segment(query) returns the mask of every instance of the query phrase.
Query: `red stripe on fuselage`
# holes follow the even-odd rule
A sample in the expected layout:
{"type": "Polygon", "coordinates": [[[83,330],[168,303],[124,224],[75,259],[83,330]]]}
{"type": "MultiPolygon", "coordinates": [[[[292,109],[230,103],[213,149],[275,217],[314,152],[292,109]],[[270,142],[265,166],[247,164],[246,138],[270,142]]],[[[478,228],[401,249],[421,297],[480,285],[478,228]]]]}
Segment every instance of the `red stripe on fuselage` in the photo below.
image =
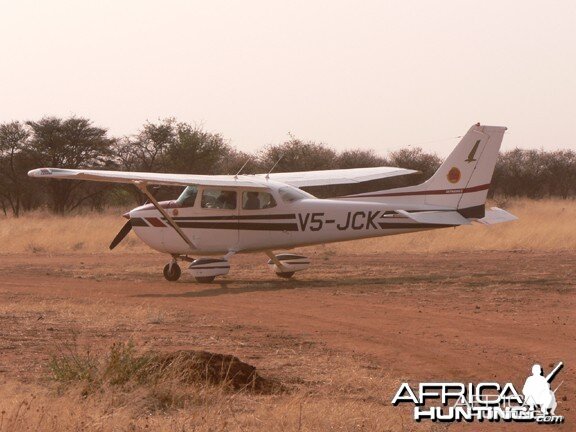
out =
{"type": "Polygon", "coordinates": [[[153,217],[149,217],[151,218],[145,218],[152,226],[157,227],[164,227],[166,226],[160,219],[153,217]]]}

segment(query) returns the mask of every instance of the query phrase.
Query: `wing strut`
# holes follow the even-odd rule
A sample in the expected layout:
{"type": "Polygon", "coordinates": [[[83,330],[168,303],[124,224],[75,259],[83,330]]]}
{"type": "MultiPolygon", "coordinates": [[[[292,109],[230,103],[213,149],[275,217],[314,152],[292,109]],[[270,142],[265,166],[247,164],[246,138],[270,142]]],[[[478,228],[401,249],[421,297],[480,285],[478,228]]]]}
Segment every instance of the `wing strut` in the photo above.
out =
{"type": "Polygon", "coordinates": [[[285,268],[280,261],[273,252],[274,251],[269,250],[265,250],[266,255],[270,258],[279,269],[284,270],[285,270],[285,268]]]}
{"type": "Polygon", "coordinates": [[[171,216],[167,213],[165,209],[161,207],[159,203],[149,191],[145,182],[138,181],[134,183],[148,198],[150,201],[166,219],[170,225],[189,246],[193,249],[197,249],[193,242],[187,237],[181,229],[175,222],[171,216]]]}

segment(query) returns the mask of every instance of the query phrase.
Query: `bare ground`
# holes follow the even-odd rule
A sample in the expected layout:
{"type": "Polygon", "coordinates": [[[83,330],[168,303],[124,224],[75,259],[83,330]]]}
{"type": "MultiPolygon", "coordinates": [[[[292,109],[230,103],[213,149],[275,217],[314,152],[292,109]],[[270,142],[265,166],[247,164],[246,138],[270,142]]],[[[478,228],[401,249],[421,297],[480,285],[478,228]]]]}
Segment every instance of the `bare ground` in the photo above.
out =
{"type": "Polygon", "coordinates": [[[0,391],[5,403],[15,403],[52,386],[47,380],[46,364],[56,345],[73,341],[83,348],[104,352],[114,341],[134,340],[139,349],[163,350],[198,349],[233,354],[257,367],[260,374],[280,380],[298,395],[298,406],[278,413],[277,407],[295,402],[285,396],[268,396],[249,412],[235,413],[222,429],[273,430],[314,430],[346,424],[345,430],[523,430],[529,428],[573,430],[576,419],[576,337],[575,326],[576,253],[501,252],[497,251],[463,253],[339,255],[322,248],[308,250],[314,266],[291,281],[278,280],[265,266],[265,255],[235,256],[230,275],[210,285],[199,285],[186,275],[177,284],[164,281],[160,272],[166,258],[155,254],[118,254],[0,255],[0,391]],[[413,423],[409,409],[391,407],[390,400],[401,381],[513,382],[520,389],[533,363],[541,363],[546,370],[561,359],[566,365],[554,383],[564,381],[557,393],[558,413],[567,417],[564,426],[510,425],[438,425],[413,423]],[[337,404],[344,410],[335,415],[337,404]]]}

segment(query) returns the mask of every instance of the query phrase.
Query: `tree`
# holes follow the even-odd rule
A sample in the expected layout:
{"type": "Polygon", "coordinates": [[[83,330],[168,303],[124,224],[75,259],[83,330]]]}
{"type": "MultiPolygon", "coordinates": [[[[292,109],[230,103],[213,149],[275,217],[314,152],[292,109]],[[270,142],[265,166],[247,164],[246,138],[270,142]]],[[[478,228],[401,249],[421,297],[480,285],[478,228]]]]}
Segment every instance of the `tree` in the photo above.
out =
{"type": "Polygon", "coordinates": [[[185,123],[179,123],[175,125],[175,139],[173,143],[167,147],[164,157],[166,166],[169,172],[179,173],[202,174],[232,174],[229,172],[224,172],[227,158],[232,152],[232,148],[224,139],[221,135],[204,131],[202,128],[185,123]]]}
{"type": "MultiPolygon", "coordinates": [[[[30,128],[32,133],[28,147],[29,153],[37,166],[45,166],[69,168],[110,168],[114,166],[112,158],[112,149],[113,139],[108,138],[106,129],[93,126],[90,120],[83,118],[71,117],[67,119],[52,117],[45,117],[36,122],[30,121],[26,123],[30,128]]],[[[111,187],[109,185],[63,180],[45,182],[44,187],[49,197],[51,207],[54,212],[62,214],[77,207],[86,201],[102,193],[111,187]]]]}
{"type": "Polygon", "coordinates": [[[550,195],[557,196],[567,199],[570,194],[575,192],[576,188],[576,153],[572,150],[559,150],[545,154],[546,177],[547,187],[550,195]]]}
{"type": "Polygon", "coordinates": [[[414,181],[419,183],[428,179],[433,175],[442,163],[442,159],[435,154],[425,153],[421,147],[412,147],[410,148],[404,148],[390,153],[389,158],[390,165],[398,167],[417,170],[421,172],[421,174],[416,174],[412,177],[414,181]]]}
{"type": "Polygon", "coordinates": [[[373,150],[368,150],[355,149],[351,150],[347,150],[340,153],[337,158],[337,165],[339,169],[359,168],[370,167],[387,166],[388,164],[386,159],[377,155],[373,150]]]}
{"type": "Polygon", "coordinates": [[[500,194],[506,196],[526,196],[530,198],[538,198],[543,197],[546,193],[546,180],[547,168],[543,151],[533,150],[525,150],[517,148],[516,149],[500,154],[499,158],[496,165],[492,183],[493,183],[495,194],[500,194]]]}
{"type": "Polygon", "coordinates": [[[31,167],[30,159],[26,149],[29,132],[22,123],[18,122],[0,124],[0,197],[4,214],[6,214],[9,207],[14,216],[18,217],[24,207],[30,206],[30,194],[32,190],[29,183],[26,173],[31,167]]]}
{"type": "Polygon", "coordinates": [[[317,143],[310,141],[303,141],[292,136],[291,139],[281,144],[267,147],[260,156],[260,162],[267,172],[277,163],[273,171],[278,172],[308,171],[315,170],[330,169],[335,167],[337,163],[337,155],[335,151],[322,143],[317,143]]]}
{"type": "MultiPolygon", "coordinates": [[[[172,117],[155,123],[147,122],[136,135],[125,138],[118,143],[117,148],[118,162],[124,170],[133,171],[180,173],[201,174],[229,174],[238,170],[247,158],[246,154],[234,150],[224,139],[221,135],[204,131],[201,127],[182,122],[177,122],[172,117]]],[[[166,198],[174,193],[171,187],[155,188],[154,193],[158,199],[166,198]]],[[[145,198],[136,188],[127,185],[124,189],[130,193],[138,203],[142,203],[145,198]]]]}
{"type": "Polygon", "coordinates": [[[175,127],[175,119],[169,118],[156,123],[146,122],[140,131],[136,134],[118,141],[115,149],[119,162],[123,169],[130,171],[159,172],[167,172],[164,159],[164,155],[168,147],[174,143],[176,138],[175,127]]]}

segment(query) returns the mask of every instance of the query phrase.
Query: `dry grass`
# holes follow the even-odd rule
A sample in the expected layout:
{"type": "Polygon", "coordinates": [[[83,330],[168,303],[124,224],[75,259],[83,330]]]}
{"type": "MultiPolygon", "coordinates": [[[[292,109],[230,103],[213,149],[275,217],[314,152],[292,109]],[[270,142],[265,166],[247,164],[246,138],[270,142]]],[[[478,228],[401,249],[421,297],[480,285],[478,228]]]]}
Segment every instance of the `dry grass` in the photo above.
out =
{"type": "MultiPolygon", "coordinates": [[[[410,252],[430,252],[522,249],[529,250],[556,251],[576,248],[576,200],[516,200],[507,203],[506,209],[519,217],[519,221],[487,227],[476,224],[472,226],[455,229],[447,229],[329,245],[326,250],[328,253],[349,254],[373,252],[378,253],[392,250],[410,252]]],[[[43,213],[35,213],[23,216],[19,219],[7,218],[0,219],[0,253],[62,253],[80,251],[91,253],[107,252],[109,243],[124,223],[119,212],[111,212],[69,216],[64,218],[43,213]]],[[[152,252],[132,232],[113,253],[152,252]]]]}
{"type": "MultiPolygon", "coordinates": [[[[25,384],[14,381],[2,383],[2,398],[0,402],[0,432],[23,431],[51,432],[58,431],[190,431],[323,431],[434,431],[446,430],[445,426],[414,424],[406,410],[393,407],[380,396],[391,391],[399,382],[391,380],[380,371],[362,368],[348,359],[334,357],[329,360],[331,371],[324,385],[330,389],[296,389],[271,395],[260,395],[245,391],[232,391],[224,385],[215,385],[204,382],[185,384],[169,375],[154,379],[152,383],[128,377],[120,383],[102,382],[97,385],[87,375],[61,376],[61,368],[54,369],[53,359],[46,371],[56,383],[47,381],[43,384],[25,384]],[[359,394],[374,394],[373,401],[359,394]]],[[[78,362],[82,365],[96,370],[94,353],[88,360],[86,355],[67,352],[57,361],[78,362]]],[[[125,377],[125,364],[117,370],[125,377]]],[[[77,372],[74,364],[71,372],[77,372]]],[[[324,370],[329,364],[322,364],[324,370]]]]}
{"type": "MultiPolygon", "coordinates": [[[[100,253],[108,250],[108,246],[116,234],[126,221],[121,216],[122,210],[110,211],[102,213],[90,213],[63,217],[44,212],[36,212],[25,215],[19,218],[5,217],[0,220],[0,253],[62,253],[78,251],[93,253],[100,253]]],[[[151,251],[131,232],[128,237],[116,248],[120,252],[142,252],[151,251]]]]}
{"type": "Polygon", "coordinates": [[[220,393],[205,395],[202,403],[166,414],[152,414],[143,409],[149,402],[135,391],[129,395],[108,392],[100,397],[84,400],[73,394],[57,397],[47,392],[35,392],[32,396],[10,406],[0,420],[0,432],[23,431],[49,432],[62,431],[93,431],[104,432],[127,431],[172,431],[176,432],[197,431],[279,431],[446,431],[446,426],[414,424],[407,413],[400,413],[392,407],[387,407],[377,403],[367,403],[360,400],[336,401],[332,398],[312,398],[304,393],[288,396],[260,398],[252,398],[245,395],[228,395],[220,393]],[[140,410],[134,409],[140,405],[140,410]]]}

